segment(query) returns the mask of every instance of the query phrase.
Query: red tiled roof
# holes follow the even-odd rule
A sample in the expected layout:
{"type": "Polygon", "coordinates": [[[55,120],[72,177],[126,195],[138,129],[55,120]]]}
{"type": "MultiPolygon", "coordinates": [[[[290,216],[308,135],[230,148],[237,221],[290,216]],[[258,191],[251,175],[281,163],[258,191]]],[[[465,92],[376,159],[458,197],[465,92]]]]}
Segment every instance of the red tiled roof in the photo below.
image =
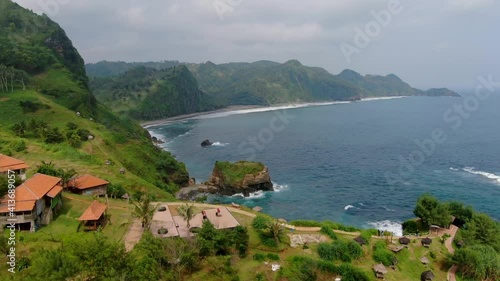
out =
{"type": "MultiPolygon", "coordinates": [[[[16,203],[14,207],[14,212],[30,211],[34,208],[36,201],[32,200],[28,201],[17,202],[17,200],[16,203]]],[[[1,205],[0,203],[0,213],[6,213],[11,212],[9,211],[7,202],[3,203],[3,201],[1,205]]]]}
{"type": "MultiPolygon", "coordinates": [[[[16,204],[15,211],[29,211],[33,209],[36,201],[42,198],[46,195],[53,198],[62,191],[62,188],[58,185],[62,179],[42,174],[35,174],[35,175],[19,186],[15,188],[15,198],[16,204]]],[[[8,194],[0,200],[0,212],[7,212],[8,207],[7,204],[9,199],[8,194]]]]}
{"type": "Polygon", "coordinates": [[[61,187],[63,186],[57,185],[51,189],[46,195],[49,197],[53,198],[55,197],[62,192],[63,188],[61,187]]]}
{"type": "Polygon", "coordinates": [[[17,170],[29,168],[28,167],[24,161],[17,159],[1,154],[0,155],[0,172],[6,172],[9,170],[17,170]]]}
{"type": "MultiPolygon", "coordinates": [[[[36,197],[37,199],[41,199],[44,196],[53,188],[61,182],[61,178],[46,175],[42,174],[36,174],[30,178],[21,185],[20,187],[24,186],[30,190],[36,197]]],[[[17,200],[17,195],[16,198],[17,200]]]]}
{"type": "Polygon", "coordinates": [[[69,183],[69,185],[74,188],[81,189],[81,190],[90,188],[97,187],[109,184],[109,182],[91,175],[85,175],[72,179],[69,183]]]}
{"type": "Polygon", "coordinates": [[[107,207],[106,205],[99,202],[95,200],[85,211],[82,215],[78,220],[81,221],[86,221],[97,220],[102,216],[105,211],[107,207]]]}

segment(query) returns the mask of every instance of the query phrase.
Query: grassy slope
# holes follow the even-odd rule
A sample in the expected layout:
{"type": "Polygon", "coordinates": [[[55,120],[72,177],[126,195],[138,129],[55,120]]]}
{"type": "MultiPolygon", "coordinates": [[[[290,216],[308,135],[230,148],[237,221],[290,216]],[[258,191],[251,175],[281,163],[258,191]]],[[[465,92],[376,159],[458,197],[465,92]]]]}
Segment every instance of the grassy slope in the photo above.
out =
{"type": "MultiPolygon", "coordinates": [[[[118,170],[124,166],[122,162],[125,158],[131,161],[137,159],[135,145],[141,145],[139,140],[131,140],[122,144],[116,144],[112,141],[115,137],[113,133],[105,129],[104,125],[94,122],[82,117],[77,117],[75,113],[56,103],[49,97],[39,94],[33,91],[19,91],[12,93],[0,93],[0,151],[4,153],[12,152],[14,157],[24,160],[29,164],[28,175],[32,175],[41,161],[51,161],[59,167],[75,169],[78,174],[90,173],[108,180],[113,183],[121,183],[130,191],[144,188],[160,198],[173,199],[172,195],[158,188],[144,179],[144,175],[138,175],[128,172],[123,175],[118,170]],[[45,144],[40,139],[32,138],[26,139],[17,137],[9,130],[12,125],[22,120],[29,120],[33,118],[40,120],[44,120],[53,126],[58,127],[64,131],[68,122],[73,122],[81,128],[87,128],[95,137],[94,141],[84,142],[80,149],[75,149],[66,143],[56,144],[45,144]],[[32,113],[23,113],[18,103],[25,100],[38,101],[49,106],[51,109],[45,109],[32,113]],[[12,149],[12,145],[23,140],[27,145],[27,151],[18,153],[12,149]],[[108,158],[116,164],[108,166],[104,164],[108,158]]],[[[144,174],[154,174],[154,171],[144,171],[144,174]]],[[[147,166],[143,169],[153,169],[147,166]]]]}

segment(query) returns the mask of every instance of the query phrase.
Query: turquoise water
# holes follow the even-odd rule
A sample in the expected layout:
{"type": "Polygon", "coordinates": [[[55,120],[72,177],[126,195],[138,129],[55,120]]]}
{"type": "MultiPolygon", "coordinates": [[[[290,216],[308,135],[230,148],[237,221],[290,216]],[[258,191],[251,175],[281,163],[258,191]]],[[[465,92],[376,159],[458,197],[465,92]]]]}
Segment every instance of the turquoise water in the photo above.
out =
{"type": "Polygon", "coordinates": [[[252,207],[261,205],[266,213],[289,220],[298,219],[331,220],[362,227],[373,226],[398,232],[400,222],[412,217],[412,210],[419,195],[428,192],[443,200],[459,200],[500,220],[500,132],[499,128],[500,112],[500,97],[493,96],[477,105],[468,106],[469,111],[457,112],[453,105],[460,105],[468,100],[461,98],[430,98],[420,97],[357,102],[232,115],[222,114],[177,122],[148,128],[153,134],[168,142],[163,146],[186,164],[191,174],[199,181],[207,180],[215,161],[257,160],[265,163],[268,167],[278,192],[254,194],[251,198],[233,197],[211,197],[211,201],[234,202],[252,207]],[[206,139],[216,142],[215,146],[204,149],[199,144],[206,139]]]}

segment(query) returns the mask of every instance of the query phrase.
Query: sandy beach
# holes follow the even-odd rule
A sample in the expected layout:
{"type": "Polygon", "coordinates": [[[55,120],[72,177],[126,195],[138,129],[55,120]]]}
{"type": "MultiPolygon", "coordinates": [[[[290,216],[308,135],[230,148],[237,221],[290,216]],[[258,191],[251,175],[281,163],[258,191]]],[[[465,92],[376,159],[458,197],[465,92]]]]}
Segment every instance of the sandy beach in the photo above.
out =
{"type": "Polygon", "coordinates": [[[188,114],[180,115],[162,119],[149,121],[144,122],[140,124],[143,127],[147,127],[160,125],[169,123],[171,122],[183,120],[205,115],[220,113],[233,111],[253,109],[266,107],[267,106],[247,105],[249,106],[241,105],[236,106],[231,106],[224,108],[219,109],[210,111],[198,112],[188,114]]]}
{"type": "MultiPolygon", "coordinates": [[[[280,104],[276,104],[268,106],[250,105],[243,105],[231,106],[211,111],[198,112],[171,117],[158,120],[154,120],[141,123],[141,126],[145,128],[166,124],[173,122],[205,116],[209,117],[214,116],[220,117],[225,116],[224,113],[230,113],[239,114],[257,112],[295,108],[340,104],[353,103],[350,101],[331,101],[329,102],[312,102],[280,104]]],[[[401,96],[392,96],[386,97],[365,98],[355,102],[371,101],[382,100],[386,100],[398,98],[404,98],[401,96]]]]}

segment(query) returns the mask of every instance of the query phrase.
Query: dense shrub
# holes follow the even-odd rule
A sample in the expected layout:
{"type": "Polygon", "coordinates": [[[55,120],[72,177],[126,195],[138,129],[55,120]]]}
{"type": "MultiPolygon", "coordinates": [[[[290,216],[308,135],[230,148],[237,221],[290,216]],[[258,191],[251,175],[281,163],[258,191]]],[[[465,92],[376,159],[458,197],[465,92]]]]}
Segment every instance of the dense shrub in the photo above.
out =
{"type": "Polygon", "coordinates": [[[331,239],[336,240],[337,240],[337,235],[335,233],[330,227],[322,226],[320,232],[330,237],[331,239]]]}
{"type": "Polygon", "coordinates": [[[412,220],[405,221],[402,225],[403,231],[405,235],[418,233],[418,225],[416,221],[412,219],[412,220]]]}
{"type": "Polygon", "coordinates": [[[373,249],[374,249],[373,254],[373,258],[376,262],[384,264],[385,266],[389,266],[392,265],[393,259],[394,256],[392,252],[386,248],[386,242],[384,241],[377,241],[374,246],[373,249]]]}
{"type": "Polygon", "coordinates": [[[290,224],[294,226],[305,227],[321,227],[322,225],[321,223],[317,221],[307,220],[295,220],[290,222],[290,224]]]}
{"type": "Polygon", "coordinates": [[[253,220],[252,222],[252,226],[254,229],[261,230],[268,228],[272,221],[269,217],[261,215],[257,215],[253,220]]]}
{"type": "Polygon", "coordinates": [[[279,255],[274,253],[268,253],[267,256],[268,259],[272,261],[279,261],[280,259],[279,255]]]}
{"type": "Polygon", "coordinates": [[[317,250],[320,257],[325,260],[331,261],[340,260],[345,262],[349,262],[354,259],[357,259],[363,255],[363,251],[360,245],[353,241],[345,242],[341,240],[337,240],[331,243],[320,243],[317,250]]]}
{"type": "Polygon", "coordinates": [[[260,253],[255,253],[252,258],[254,258],[252,259],[260,262],[261,262],[266,260],[266,256],[264,254],[260,253]]]}

